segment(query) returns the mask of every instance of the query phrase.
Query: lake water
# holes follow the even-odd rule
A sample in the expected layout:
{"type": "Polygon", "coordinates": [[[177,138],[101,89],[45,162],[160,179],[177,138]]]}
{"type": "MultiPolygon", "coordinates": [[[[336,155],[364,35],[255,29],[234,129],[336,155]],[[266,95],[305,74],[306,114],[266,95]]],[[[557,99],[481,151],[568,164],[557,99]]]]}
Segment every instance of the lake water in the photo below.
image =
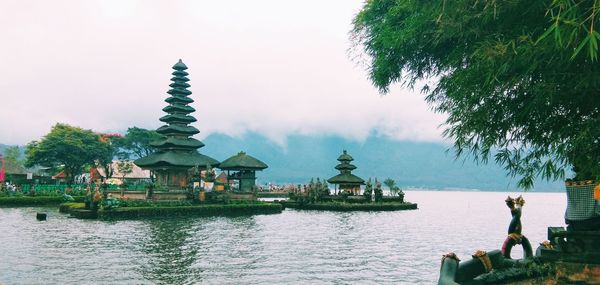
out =
{"type": "MultiPolygon", "coordinates": [[[[406,191],[406,200],[419,203],[419,210],[390,212],[333,212],[286,210],[282,214],[245,217],[171,218],[140,221],[92,221],[72,219],[53,208],[0,208],[0,284],[357,284],[433,284],[437,281],[441,256],[453,250],[464,261],[477,249],[490,250],[501,248],[511,216],[504,202],[506,196],[518,193],[406,191]],[[44,222],[35,221],[36,211],[48,211],[48,220],[44,222]]],[[[565,193],[524,193],[526,201],[523,213],[523,232],[530,240],[534,248],[545,239],[548,226],[564,226],[563,216],[566,205],[565,193]]],[[[519,257],[523,253],[514,248],[513,255],[519,257]]]]}

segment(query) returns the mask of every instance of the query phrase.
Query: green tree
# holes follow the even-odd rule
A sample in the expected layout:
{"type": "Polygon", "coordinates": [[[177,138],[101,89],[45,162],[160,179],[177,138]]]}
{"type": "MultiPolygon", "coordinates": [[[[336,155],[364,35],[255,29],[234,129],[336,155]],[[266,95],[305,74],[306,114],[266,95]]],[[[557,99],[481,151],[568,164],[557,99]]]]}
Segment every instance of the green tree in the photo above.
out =
{"type": "Polygon", "coordinates": [[[129,174],[133,172],[133,162],[126,160],[122,160],[118,162],[117,163],[117,169],[121,175],[123,188],[127,187],[126,186],[125,177],[129,174]]]}
{"type": "Polygon", "coordinates": [[[330,195],[330,191],[329,186],[326,180],[327,179],[322,179],[323,183],[322,181],[320,192],[320,195],[321,199],[324,199],[322,198],[330,195]]]}
{"type": "Polygon", "coordinates": [[[24,161],[22,157],[22,153],[20,147],[18,146],[10,146],[5,149],[3,153],[4,160],[5,162],[5,166],[6,170],[19,172],[24,171],[24,161]]]}
{"type": "Polygon", "coordinates": [[[95,162],[96,165],[103,168],[105,175],[107,179],[113,177],[113,175],[115,170],[113,166],[113,159],[118,158],[123,158],[128,156],[125,147],[125,139],[117,134],[101,134],[100,136],[102,141],[108,144],[106,151],[103,156],[98,158],[95,162]]]}
{"type": "Polygon", "coordinates": [[[421,90],[435,111],[447,114],[444,135],[453,140],[457,156],[468,154],[478,161],[486,162],[492,157],[513,176],[519,176],[519,187],[530,188],[536,175],[546,179],[563,179],[567,168],[572,167],[578,180],[600,177],[600,94],[600,66],[597,61],[598,39],[598,1],[554,0],[477,1],[457,0],[450,1],[384,0],[368,0],[354,19],[353,37],[358,46],[362,46],[370,61],[369,68],[370,80],[385,94],[391,84],[398,82],[408,87],[423,86],[421,90]]]}
{"type": "Polygon", "coordinates": [[[111,146],[106,142],[101,140],[100,135],[90,130],[86,130],[65,124],[58,123],[52,127],[51,131],[47,134],[39,141],[32,141],[26,147],[26,166],[40,165],[48,167],[61,167],[70,181],[73,181],[74,176],[82,172],[85,165],[91,165],[97,160],[105,158],[111,150],[111,146]]]}
{"type": "Polygon", "coordinates": [[[384,180],[383,183],[385,185],[389,188],[390,193],[393,195],[395,195],[394,191],[396,188],[396,184],[395,180],[391,179],[392,178],[388,178],[384,180]]]}
{"type": "Polygon", "coordinates": [[[127,158],[135,159],[146,156],[150,154],[155,150],[151,143],[159,140],[164,137],[155,131],[136,127],[131,127],[133,128],[128,128],[127,132],[122,142],[122,146],[126,151],[130,155],[126,155],[127,158]]]}
{"type": "Polygon", "coordinates": [[[371,178],[369,178],[366,184],[363,194],[364,197],[367,202],[372,202],[373,192],[373,188],[371,180],[371,178]]]}

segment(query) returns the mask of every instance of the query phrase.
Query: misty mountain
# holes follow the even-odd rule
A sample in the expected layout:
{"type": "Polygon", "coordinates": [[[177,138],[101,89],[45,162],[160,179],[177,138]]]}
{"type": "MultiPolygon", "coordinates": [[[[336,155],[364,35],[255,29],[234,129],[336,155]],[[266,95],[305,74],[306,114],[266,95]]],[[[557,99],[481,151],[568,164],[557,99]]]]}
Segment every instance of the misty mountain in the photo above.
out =
{"type": "MultiPolygon", "coordinates": [[[[269,168],[257,173],[258,183],[306,183],[313,177],[328,178],[339,173],[334,167],[338,164],[337,157],[346,149],[354,158],[353,164],[358,167],[353,173],[365,179],[372,178],[384,179],[389,177],[396,180],[398,185],[405,188],[464,189],[491,191],[516,190],[516,179],[507,178],[504,170],[492,162],[482,165],[467,159],[455,160],[454,153],[445,145],[437,143],[398,141],[387,138],[372,136],[361,142],[334,136],[314,136],[296,135],[288,137],[286,146],[281,146],[256,133],[250,133],[238,138],[220,134],[211,134],[202,141],[207,145],[199,151],[222,161],[239,152],[244,151],[268,164],[269,168]]],[[[564,183],[537,181],[535,191],[563,191],[564,183]]]]}
{"type": "MultiPolygon", "coordinates": [[[[316,136],[296,135],[288,137],[286,145],[282,146],[257,133],[249,133],[241,137],[233,137],[222,134],[211,134],[202,141],[207,145],[200,149],[201,153],[209,155],[220,161],[224,160],[240,151],[244,151],[269,165],[268,169],[257,173],[258,183],[297,184],[307,183],[311,178],[328,178],[340,173],[333,168],[338,164],[337,157],[346,149],[354,158],[353,164],[358,167],[353,173],[365,179],[372,178],[384,179],[389,177],[396,180],[397,184],[404,188],[450,189],[496,191],[516,190],[516,179],[507,178],[503,169],[492,162],[482,165],[467,159],[455,160],[452,150],[448,151],[449,146],[437,143],[398,141],[383,137],[371,136],[364,141],[360,142],[335,136],[316,136]]],[[[537,181],[534,191],[564,191],[564,184],[560,182],[551,182],[537,181]]],[[[8,145],[0,144],[0,154],[8,145]]]]}

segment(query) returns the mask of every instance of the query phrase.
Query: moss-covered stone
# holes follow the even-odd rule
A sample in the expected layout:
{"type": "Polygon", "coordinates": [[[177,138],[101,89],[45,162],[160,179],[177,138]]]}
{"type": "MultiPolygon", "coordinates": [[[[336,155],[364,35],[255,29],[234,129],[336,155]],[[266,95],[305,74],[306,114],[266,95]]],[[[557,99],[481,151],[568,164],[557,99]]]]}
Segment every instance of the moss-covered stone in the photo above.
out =
{"type": "Polygon", "coordinates": [[[73,217],[81,219],[94,219],[98,218],[98,214],[97,211],[84,209],[70,209],[69,214],[73,217]]]}

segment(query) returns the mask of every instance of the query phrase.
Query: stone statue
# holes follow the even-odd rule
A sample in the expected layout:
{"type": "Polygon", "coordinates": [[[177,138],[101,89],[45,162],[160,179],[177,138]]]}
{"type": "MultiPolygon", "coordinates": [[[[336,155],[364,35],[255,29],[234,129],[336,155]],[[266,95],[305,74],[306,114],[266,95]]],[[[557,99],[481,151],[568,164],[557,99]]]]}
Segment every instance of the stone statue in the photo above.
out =
{"type": "Polygon", "coordinates": [[[521,220],[522,208],[526,201],[520,196],[516,198],[512,198],[509,196],[505,201],[510,210],[512,217],[511,221],[508,228],[508,236],[503,244],[502,248],[502,252],[505,258],[511,259],[511,249],[517,244],[521,244],[523,248],[525,258],[533,256],[533,253],[531,245],[529,241],[522,233],[522,225],[521,220]]]}
{"type": "Polygon", "coordinates": [[[514,199],[509,196],[505,201],[511,212],[512,218],[508,230],[508,234],[516,233],[520,235],[522,232],[521,216],[522,212],[522,208],[525,202],[525,200],[520,196],[514,199]]]}

